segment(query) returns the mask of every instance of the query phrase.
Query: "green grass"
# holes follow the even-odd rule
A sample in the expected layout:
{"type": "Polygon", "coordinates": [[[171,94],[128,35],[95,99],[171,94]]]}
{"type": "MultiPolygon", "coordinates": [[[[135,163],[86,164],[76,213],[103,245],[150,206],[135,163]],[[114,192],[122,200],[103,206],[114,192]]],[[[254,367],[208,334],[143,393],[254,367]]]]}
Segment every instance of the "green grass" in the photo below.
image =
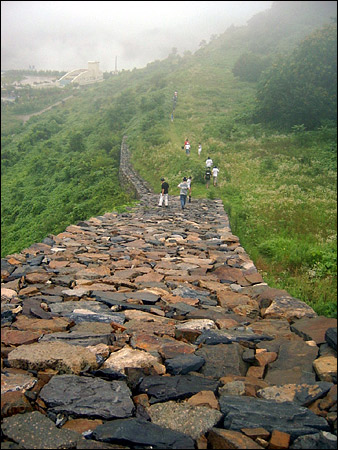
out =
{"type": "Polygon", "coordinates": [[[207,47],[186,58],[172,57],[148,65],[145,69],[125,72],[100,84],[78,91],[76,96],[63,105],[32,119],[24,126],[19,126],[13,115],[4,114],[2,161],[2,256],[18,251],[50,233],[60,232],[71,223],[120,208],[132,202],[119,185],[117,176],[118,154],[122,136],[126,134],[134,167],[157,193],[160,189],[162,175],[170,183],[170,195],[179,195],[177,185],[184,176],[193,176],[192,195],[196,198],[220,198],[229,216],[232,229],[270,287],[282,288],[312,306],[318,314],[336,318],[337,279],[336,244],[337,194],[336,189],[337,158],[336,153],[336,126],[329,124],[309,133],[300,126],[281,134],[251,120],[255,106],[256,83],[240,82],[232,75],[232,68],[242,51],[237,39],[232,47],[224,38],[213,42],[207,47]],[[220,169],[218,186],[206,189],[204,179],[204,163],[208,155],[220,169]],[[178,102],[171,122],[172,98],[174,90],[178,90],[178,102]],[[188,157],[182,148],[185,138],[190,138],[191,153],[188,157]],[[199,141],[203,148],[201,157],[196,153],[199,141]]]}

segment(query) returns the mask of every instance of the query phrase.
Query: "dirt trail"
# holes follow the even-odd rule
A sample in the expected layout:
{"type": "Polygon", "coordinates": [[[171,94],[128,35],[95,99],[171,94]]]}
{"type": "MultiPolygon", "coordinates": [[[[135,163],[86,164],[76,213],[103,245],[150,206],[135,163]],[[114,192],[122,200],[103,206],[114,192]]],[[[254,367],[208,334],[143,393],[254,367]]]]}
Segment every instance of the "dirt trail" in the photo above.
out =
{"type": "Polygon", "coordinates": [[[38,112],[27,115],[18,115],[17,117],[22,120],[23,120],[23,123],[25,123],[33,116],[39,115],[51,109],[56,106],[61,104],[65,101],[73,97],[73,95],[71,95],[58,102],[38,112]]]}

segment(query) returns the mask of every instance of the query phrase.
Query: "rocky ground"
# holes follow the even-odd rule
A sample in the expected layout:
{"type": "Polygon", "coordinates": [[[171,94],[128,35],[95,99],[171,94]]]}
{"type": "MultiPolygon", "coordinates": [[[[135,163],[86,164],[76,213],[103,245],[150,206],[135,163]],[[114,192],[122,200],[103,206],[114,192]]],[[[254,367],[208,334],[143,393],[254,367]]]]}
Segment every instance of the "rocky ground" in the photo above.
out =
{"type": "Polygon", "coordinates": [[[337,440],[337,323],[335,319],[320,317],[307,305],[284,291],[273,289],[266,285],[237,238],[232,234],[227,215],[220,200],[193,200],[182,212],[178,197],[170,197],[169,208],[157,206],[158,196],[146,192],[137,206],[122,214],[110,213],[70,226],[63,232],[2,260],[1,377],[2,448],[25,449],[108,449],[112,448],[195,449],[262,449],[325,449],[336,448],[337,440]]]}

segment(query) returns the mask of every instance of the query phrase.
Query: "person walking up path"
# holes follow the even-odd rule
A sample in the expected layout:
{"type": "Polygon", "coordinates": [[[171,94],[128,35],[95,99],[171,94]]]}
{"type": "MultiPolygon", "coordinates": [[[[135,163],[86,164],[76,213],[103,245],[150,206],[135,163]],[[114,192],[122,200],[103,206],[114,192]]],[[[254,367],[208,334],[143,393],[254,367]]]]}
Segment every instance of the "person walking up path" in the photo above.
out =
{"type": "Polygon", "coordinates": [[[181,209],[183,210],[185,207],[187,196],[189,190],[189,186],[187,182],[187,178],[185,177],[183,177],[183,181],[177,186],[180,188],[180,195],[181,209]]]}
{"type": "Polygon", "coordinates": [[[198,156],[200,157],[202,150],[202,146],[200,142],[198,145],[198,156]]]}
{"type": "Polygon", "coordinates": [[[166,207],[168,207],[169,201],[169,197],[168,193],[169,189],[169,185],[162,176],[161,181],[162,181],[161,190],[159,201],[159,205],[157,206],[162,206],[164,199],[164,203],[166,207]]]}
{"type": "Polygon", "coordinates": [[[219,169],[218,170],[217,166],[214,166],[212,170],[213,181],[213,185],[216,186],[217,186],[217,180],[219,169]]]}
{"type": "Polygon", "coordinates": [[[190,175],[187,180],[189,190],[188,193],[189,194],[188,198],[188,202],[191,203],[191,186],[192,178],[190,175]]]}
{"type": "Polygon", "coordinates": [[[207,167],[205,173],[204,179],[206,180],[206,187],[208,190],[209,186],[211,177],[211,171],[210,167],[207,167]]]}
{"type": "Polygon", "coordinates": [[[190,143],[188,139],[186,139],[184,145],[185,150],[187,155],[190,155],[190,143]]]}
{"type": "Polygon", "coordinates": [[[205,164],[207,168],[211,168],[213,164],[213,161],[210,157],[209,155],[207,159],[205,162],[205,164]]]}

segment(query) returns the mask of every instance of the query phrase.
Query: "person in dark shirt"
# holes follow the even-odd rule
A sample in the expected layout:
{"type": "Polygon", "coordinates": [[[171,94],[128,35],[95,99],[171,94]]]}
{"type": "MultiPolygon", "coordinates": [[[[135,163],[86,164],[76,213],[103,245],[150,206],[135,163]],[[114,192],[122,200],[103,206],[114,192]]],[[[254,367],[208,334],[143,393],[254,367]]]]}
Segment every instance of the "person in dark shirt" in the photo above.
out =
{"type": "Polygon", "coordinates": [[[159,205],[157,206],[162,206],[164,201],[165,206],[168,207],[169,201],[169,195],[168,193],[169,189],[169,185],[162,176],[161,180],[162,184],[161,185],[161,191],[159,201],[159,205]]]}
{"type": "Polygon", "coordinates": [[[204,179],[206,180],[206,188],[208,189],[210,184],[211,174],[212,176],[211,169],[208,167],[207,166],[205,173],[204,179]]]}

